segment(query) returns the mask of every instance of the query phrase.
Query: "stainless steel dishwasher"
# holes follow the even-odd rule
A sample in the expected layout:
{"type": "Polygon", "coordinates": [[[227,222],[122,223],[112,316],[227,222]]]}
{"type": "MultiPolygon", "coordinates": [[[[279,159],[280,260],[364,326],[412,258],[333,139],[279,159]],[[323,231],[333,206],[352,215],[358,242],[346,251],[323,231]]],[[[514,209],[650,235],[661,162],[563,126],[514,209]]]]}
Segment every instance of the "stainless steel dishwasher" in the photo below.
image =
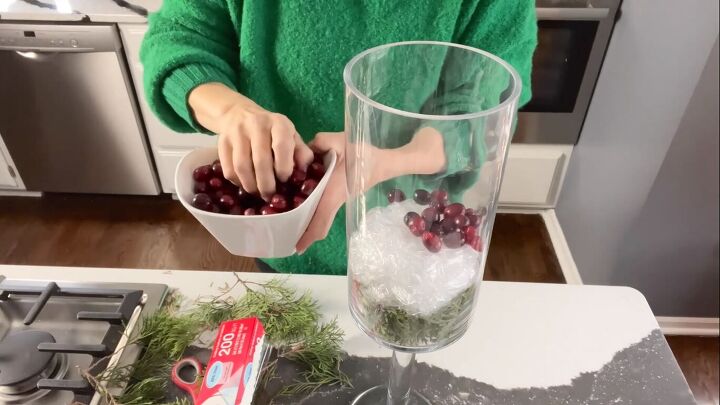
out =
{"type": "Polygon", "coordinates": [[[159,187],[132,88],[118,32],[114,25],[4,24],[0,25],[0,133],[27,189],[33,191],[115,194],[159,194],[159,187]]]}

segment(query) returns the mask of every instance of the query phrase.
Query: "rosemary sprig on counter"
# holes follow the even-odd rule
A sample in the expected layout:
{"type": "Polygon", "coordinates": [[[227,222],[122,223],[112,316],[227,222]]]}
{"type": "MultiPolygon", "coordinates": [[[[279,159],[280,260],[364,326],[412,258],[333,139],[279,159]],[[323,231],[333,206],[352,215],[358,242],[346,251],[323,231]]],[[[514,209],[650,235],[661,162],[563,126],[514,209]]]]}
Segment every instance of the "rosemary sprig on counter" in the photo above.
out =
{"type": "MultiPolygon", "coordinates": [[[[259,317],[265,328],[267,337],[276,354],[266,366],[261,380],[267,382],[274,378],[278,359],[283,358],[301,363],[306,369],[297,383],[285,388],[283,394],[310,392],[325,384],[350,385],[349,379],[339,368],[342,352],[343,333],[335,321],[320,323],[321,315],[316,302],[308,292],[300,294],[286,284],[286,280],[274,279],[264,283],[244,281],[235,273],[236,283],[224,289],[221,295],[197,302],[193,308],[179,312],[179,296],[172,295],[169,303],[143,321],[137,334],[129,344],[140,344],[144,349],[140,358],[131,367],[117,367],[102,371],[95,377],[86,372],[86,378],[111,405],[158,405],[165,398],[170,371],[175,362],[181,359],[186,350],[206,332],[215,330],[223,321],[248,317],[259,317]],[[99,384],[103,381],[110,387],[125,387],[121,396],[115,398],[99,384]],[[227,293],[241,285],[245,290],[245,294],[236,300],[227,293]]],[[[187,401],[177,400],[167,405],[185,405],[187,401]]]]}

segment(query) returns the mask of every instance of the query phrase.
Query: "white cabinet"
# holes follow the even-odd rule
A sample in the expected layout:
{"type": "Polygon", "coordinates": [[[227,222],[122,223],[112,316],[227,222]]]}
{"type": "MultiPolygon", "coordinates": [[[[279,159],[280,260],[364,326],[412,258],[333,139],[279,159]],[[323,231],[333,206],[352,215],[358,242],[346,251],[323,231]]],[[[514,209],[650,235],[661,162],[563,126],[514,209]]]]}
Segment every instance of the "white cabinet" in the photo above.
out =
{"type": "Polygon", "coordinates": [[[175,166],[181,157],[190,150],[199,147],[213,146],[217,143],[215,137],[202,134],[188,134],[174,132],[161,123],[150,109],[145,99],[143,85],[143,68],[140,61],[139,54],[141,43],[147,28],[147,24],[120,24],[119,26],[126,53],[143,118],[154,157],[163,191],[169,193],[174,193],[174,176],[175,166]]]}
{"type": "Polygon", "coordinates": [[[503,181],[500,191],[499,202],[501,206],[519,207],[550,208],[555,206],[564,179],[567,166],[572,151],[573,145],[540,145],[510,144],[503,181]]]}
{"type": "Polygon", "coordinates": [[[24,186],[21,179],[20,179],[16,169],[1,137],[0,138],[0,189],[20,190],[24,190],[24,186]]]}

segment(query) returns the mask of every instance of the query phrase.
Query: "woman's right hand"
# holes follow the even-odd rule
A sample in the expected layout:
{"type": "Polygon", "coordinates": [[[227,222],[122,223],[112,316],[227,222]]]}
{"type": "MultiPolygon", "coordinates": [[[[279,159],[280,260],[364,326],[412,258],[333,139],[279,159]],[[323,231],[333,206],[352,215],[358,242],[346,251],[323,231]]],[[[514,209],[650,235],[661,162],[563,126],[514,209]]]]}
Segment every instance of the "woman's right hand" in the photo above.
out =
{"type": "Polygon", "coordinates": [[[226,178],[237,185],[252,193],[258,193],[267,200],[276,192],[275,176],[282,181],[289,179],[295,165],[305,170],[313,159],[313,153],[300,137],[291,121],[284,115],[267,111],[246,97],[219,83],[208,83],[199,86],[190,92],[188,102],[198,123],[209,130],[219,134],[218,145],[219,158],[226,178]]]}

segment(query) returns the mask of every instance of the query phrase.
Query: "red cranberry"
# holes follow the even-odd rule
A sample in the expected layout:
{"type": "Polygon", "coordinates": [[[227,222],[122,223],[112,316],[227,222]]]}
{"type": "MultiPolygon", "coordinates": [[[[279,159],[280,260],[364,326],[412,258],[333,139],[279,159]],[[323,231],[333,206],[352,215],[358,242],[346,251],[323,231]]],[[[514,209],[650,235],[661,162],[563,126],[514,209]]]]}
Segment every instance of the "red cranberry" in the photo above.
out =
{"type": "Polygon", "coordinates": [[[468,225],[469,220],[466,216],[461,214],[456,216],[452,217],[452,219],[455,225],[456,229],[459,229],[467,225],[468,225]]]}
{"type": "Polygon", "coordinates": [[[445,234],[445,232],[440,222],[433,222],[430,226],[429,231],[439,236],[441,236],[445,234]]]}
{"type": "Polygon", "coordinates": [[[209,191],[209,187],[207,183],[205,182],[197,182],[197,180],[194,184],[193,191],[196,193],[206,193],[209,191]]]}
{"type": "Polygon", "coordinates": [[[260,214],[263,215],[268,215],[277,214],[278,212],[274,209],[268,205],[261,207],[260,214]]]}
{"type": "Polygon", "coordinates": [[[242,207],[238,205],[234,205],[229,211],[228,213],[232,215],[243,215],[244,211],[243,207],[242,207]]]}
{"type": "Polygon", "coordinates": [[[248,192],[241,186],[239,187],[238,188],[237,195],[240,201],[246,201],[250,200],[253,196],[252,194],[248,192]]]}
{"type": "Polygon", "coordinates": [[[300,188],[300,193],[306,196],[308,196],[314,191],[318,184],[317,180],[311,178],[305,180],[300,188]]]}
{"type": "Polygon", "coordinates": [[[194,195],[192,201],[192,205],[196,208],[207,211],[211,210],[212,202],[210,196],[204,193],[199,193],[194,195]]]}
{"type": "Polygon", "coordinates": [[[215,159],[212,163],[213,165],[216,164],[220,163],[220,160],[219,159],[215,159]]]}
{"type": "Polygon", "coordinates": [[[389,203],[401,202],[405,200],[405,196],[404,192],[398,189],[394,189],[389,192],[388,191],[387,198],[389,203]]]}
{"type": "Polygon", "coordinates": [[[276,194],[271,197],[271,199],[269,205],[269,207],[278,212],[282,212],[288,209],[288,203],[286,197],[282,194],[276,194]]]}
{"type": "Polygon", "coordinates": [[[466,216],[471,215],[475,215],[477,214],[475,210],[471,208],[467,208],[466,210],[465,208],[465,214],[466,216]]]}
{"type": "Polygon", "coordinates": [[[438,210],[432,207],[427,207],[429,208],[425,208],[422,212],[421,215],[428,223],[432,223],[439,220],[440,216],[439,215],[438,210]]]}
{"type": "Polygon", "coordinates": [[[229,210],[231,208],[236,204],[235,198],[231,195],[229,194],[225,194],[220,197],[219,201],[219,205],[229,210]]]}
{"type": "Polygon", "coordinates": [[[223,187],[223,183],[222,179],[217,177],[213,177],[208,181],[208,185],[213,189],[219,189],[223,187]]]}
{"type": "Polygon", "coordinates": [[[477,228],[476,228],[472,226],[466,226],[460,229],[463,233],[466,241],[474,240],[477,236],[477,228]]]}
{"type": "Polygon", "coordinates": [[[414,192],[413,198],[416,203],[420,205],[426,205],[430,203],[430,193],[427,191],[423,189],[419,189],[414,192]]]}
{"type": "Polygon", "coordinates": [[[405,217],[405,222],[412,234],[416,236],[421,236],[426,229],[426,223],[424,219],[418,214],[414,212],[409,212],[405,217]]]}
{"type": "Polygon", "coordinates": [[[210,192],[209,194],[213,202],[218,203],[219,203],[219,200],[225,195],[225,191],[221,189],[219,190],[215,190],[210,192]]]}
{"type": "Polygon", "coordinates": [[[451,232],[457,229],[457,227],[454,221],[454,217],[444,217],[440,222],[441,227],[444,234],[450,233],[451,232]]]}
{"type": "Polygon", "coordinates": [[[442,246],[442,242],[439,236],[431,232],[426,231],[422,233],[422,241],[425,247],[431,252],[439,252],[442,246]]]}
{"type": "Polygon", "coordinates": [[[430,196],[431,200],[441,204],[442,206],[447,205],[448,201],[448,195],[447,191],[443,190],[436,190],[432,192],[431,192],[430,196]]]}
{"type": "Polygon", "coordinates": [[[436,208],[441,214],[444,210],[446,201],[444,202],[436,200],[431,200],[429,204],[431,207],[436,208]]]}
{"type": "Polygon", "coordinates": [[[195,181],[202,182],[207,181],[212,175],[212,170],[210,165],[205,165],[203,166],[197,167],[197,168],[193,170],[193,178],[195,181]]]}
{"type": "Polygon", "coordinates": [[[248,208],[244,210],[243,214],[247,216],[252,216],[257,214],[255,209],[253,208],[248,208]]]}
{"type": "Polygon", "coordinates": [[[216,204],[212,204],[210,210],[211,212],[216,213],[220,213],[221,211],[220,207],[216,204]]]}
{"type": "Polygon", "coordinates": [[[307,176],[306,172],[301,170],[298,168],[294,168],[289,180],[291,182],[298,185],[302,184],[302,182],[306,180],[307,176]]]}
{"type": "Polygon", "coordinates": [[[219,163],[221,162],[216,162],[218,163],[213,163],[211,167],[212,169],[213,174],[218,177],[223,178],[224,176],[221,164],[219,163]]]}
{"type": "Polygon", "coordinates": [[[323,177],[325,173],[325,169],[324,165],[320,162],[315,161],[308,168],[307,174],[311,178],[316,180],[320,180],[323,177]]]}
{"type": "Polygon", "coordinates": [[[477,236],[476,236],[472,239],[467,241],[467,244],[471,246],[475,251],[481,252],[483,249],[483,242],[481,237],[477,236]]]}
{"type": "Polygon", "coordinates": [[[293,207],[296,208],[300,206],[305,200],[305,198],[301,196],[297,195],[293,197],[293,207]]]}
{"type": "Polygon", "coordinates": [[[475,227],[479,226],[480,222],[480,218],[478,215],[474,214],[466,214],[467,221],[469,226],[475,227]]]}
{"type": "Polygon", "coordinates": [[[461,214],[465,212],[465,207],[460,203],[453,203],[451,204],[446,206],[444,210],[444,215],[453,217],[461,214]]]}
{"type": "Polygon", "coordinates": [[[465,242],[465,238],[462,232],[458,231],[454,231],[445,235],[442,239],[446,247],[454,249],[463,246],[465,242]]]}

